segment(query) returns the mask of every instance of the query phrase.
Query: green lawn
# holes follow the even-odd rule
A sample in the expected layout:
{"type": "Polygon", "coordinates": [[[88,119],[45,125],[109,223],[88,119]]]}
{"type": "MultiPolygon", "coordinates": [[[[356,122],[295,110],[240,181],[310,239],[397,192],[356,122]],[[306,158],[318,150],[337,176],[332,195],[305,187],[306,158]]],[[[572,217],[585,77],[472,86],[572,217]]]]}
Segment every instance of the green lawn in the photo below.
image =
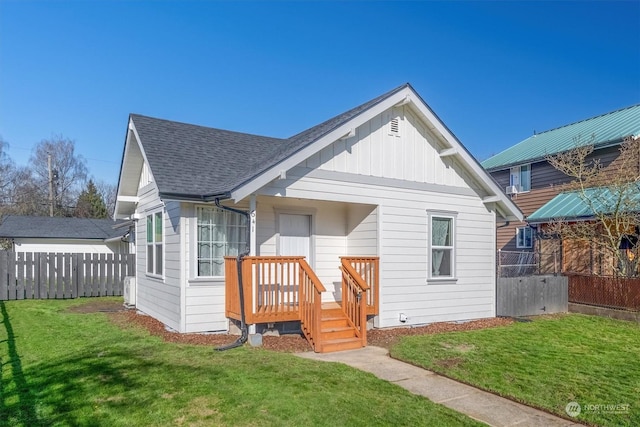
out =
{"type": "Polygon", "coordinates": [[[583,315],[572,314],[537,318],[529,323],[515,323],[509,326],[475,331],[408,337],[401,340],[391,351],[392,356],[534,406],[567,417],[565,409],[569,402],[579,402],[582,412],[574,419],[591,424],[611,426],[640,426],[640,326],[634,323],[583,315]]]}
{"type": "Polygon", "coordinates": [[[473,420],[363,372],[341,365],[313,361],[261,349],[241,348],[218,353],[207,347],[166,343],[133,326],[124,330],[112,324],[105,313],[82,314],[67,312],[68,307],[88,302],[81,300],[22,301],[0,302],[0,425],[21,426],[160,426],[169,425],[200,426],[223,425],[326,426],[425,425],[478,425],[473,420]]]}

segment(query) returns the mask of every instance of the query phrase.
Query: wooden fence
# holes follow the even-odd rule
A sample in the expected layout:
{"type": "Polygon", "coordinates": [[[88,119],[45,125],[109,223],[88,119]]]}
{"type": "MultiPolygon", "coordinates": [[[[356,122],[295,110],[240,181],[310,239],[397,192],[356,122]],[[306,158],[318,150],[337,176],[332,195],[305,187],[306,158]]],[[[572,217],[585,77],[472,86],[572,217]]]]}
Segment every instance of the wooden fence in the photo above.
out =
{"type": "Polygon", "coordinates": [[[569,301],[573,303],[587,304],[591,305],[629,310],[640,311],[640,278],[609,277],[589,275],[567,274],[569,281],[569,301]]]}
{"type": "Polygon", "coordinates": [[[497,287],[497,303],[496,312],[498,316],[505,316],[514,317],[556,313],[568,311],[568,282],[567,277],[551,275],[543,275],[541,276],[528,276],[508,278],[499,277],[497,287]]]}
{"type": "Polygon", "coordinates": [[[23,253],[0,251],[0,300],[43,299],[63,299],[98,296],[114,296],[123,295],[124,277],[135,275],[135,254],[60,253],[23,253]]]}

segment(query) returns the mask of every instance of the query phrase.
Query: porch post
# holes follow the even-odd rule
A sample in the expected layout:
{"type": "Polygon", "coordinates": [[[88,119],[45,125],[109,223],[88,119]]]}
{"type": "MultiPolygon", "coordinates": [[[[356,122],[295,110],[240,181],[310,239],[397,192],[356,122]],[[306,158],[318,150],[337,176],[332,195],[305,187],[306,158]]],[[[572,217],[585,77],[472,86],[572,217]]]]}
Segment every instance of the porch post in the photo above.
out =
{"type": "MultiPolygon", "coordinates": [[[[257,216],[256,209],[257,205],[256,200],[256,195],[251,193],[249,203],[249,213],[250,221],[249,225],[250,229],[249,256],[256,256],[257,252],[256,247],[257,242],[256,233],[256,224],[257,216]]],[[[256,334],[256,325],[252,323],[249,327],[249,334],[256,334]]],[[[251,290],[252,300],[253,298],[254,292],[251,290]]],[[[253,311],[253,299],[251,305],[253,311]]]]}
{"type": "Polygon", "coordinates": [[[257,216],[256,209],[257,205],[256,200],[256,195],[252,194],[250,197],[249,207],[250,217],[250,256],[256,256],[257,253],[256,248],[257,240],[256,235],[256,224],[257,216]]]}

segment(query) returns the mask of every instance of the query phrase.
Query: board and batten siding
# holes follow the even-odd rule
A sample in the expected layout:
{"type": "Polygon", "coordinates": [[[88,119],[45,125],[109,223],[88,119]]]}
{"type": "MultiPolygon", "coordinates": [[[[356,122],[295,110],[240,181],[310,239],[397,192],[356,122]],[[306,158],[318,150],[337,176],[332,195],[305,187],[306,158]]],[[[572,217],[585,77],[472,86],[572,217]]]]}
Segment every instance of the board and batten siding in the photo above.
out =
{"type": "MultiPolygon", "coordinates": [[[[354,137],[333,143],[319,153],[287,172],[286,178],[273,181],[261,189],[260,195],[304,200],[308,206],[315,206],[319,199],[347,204],[353,213],[368,206],[376,207],[355,228],[362,232],[361,239],[354,233],[353,248],[366,239],[375,244],[380,258],[380,315],[377,320],[377,327],[400,326],[399,313],[409,316],[407,324],[418,324],[495,316],[495,214],[483,204],[473,182],[453,157],[440,158],[438,140],[411,114],[405,112],[400,123],[400,136],[390,136],[385,112],[358,128],[354,137]],[[428,212],[448,212],[456,215],[456,278],[455,282],[428,281],[428,212]],[[375,239],[371,228],[375,224],[375,239]]],[[[347,243],[347,254],[355,255],[347,243]]],[[[373,252],[371,243],[366,249],[373,252]]]]}
{"type": "Polygon", "coordinates": [[[136,223],[137,276],[136,285],[137,289],[136,306],[139,310],[156,318],[171,328],[181,332],[181,291],[179,271],[179,244],[179,225],[176,229],[174,221],[180,204],[170,202],[166,207],[159,198],[154,184],[149,184],[142,187],[138,190],[139,204],[137,210],[141,217],[136,223]],[[163,278],[147,274],[146,215],[162,210],[163,214],[163,225],[164,274],[163,278]]]}

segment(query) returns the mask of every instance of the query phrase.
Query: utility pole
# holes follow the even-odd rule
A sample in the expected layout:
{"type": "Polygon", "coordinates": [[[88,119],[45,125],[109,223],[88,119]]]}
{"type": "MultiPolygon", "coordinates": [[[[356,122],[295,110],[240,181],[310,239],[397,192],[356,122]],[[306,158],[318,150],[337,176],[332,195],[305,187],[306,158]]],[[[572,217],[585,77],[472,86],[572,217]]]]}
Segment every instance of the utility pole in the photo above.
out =
{"type": "Polygon", "coordinates": [[[50,217],[54,217],[54,208],[53,185],[53,180],[52,161],[52,157],[50,153],[48,156],[48,166],[49,188],[49,211],[50,217]]]}

